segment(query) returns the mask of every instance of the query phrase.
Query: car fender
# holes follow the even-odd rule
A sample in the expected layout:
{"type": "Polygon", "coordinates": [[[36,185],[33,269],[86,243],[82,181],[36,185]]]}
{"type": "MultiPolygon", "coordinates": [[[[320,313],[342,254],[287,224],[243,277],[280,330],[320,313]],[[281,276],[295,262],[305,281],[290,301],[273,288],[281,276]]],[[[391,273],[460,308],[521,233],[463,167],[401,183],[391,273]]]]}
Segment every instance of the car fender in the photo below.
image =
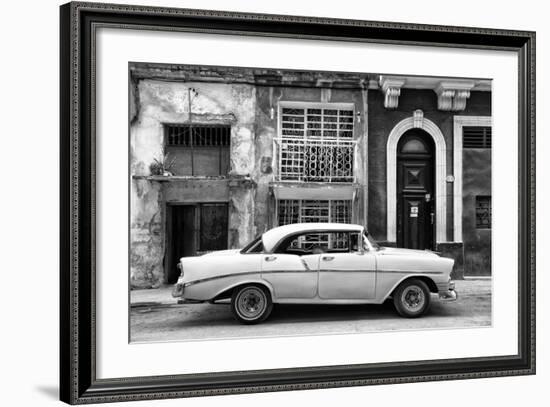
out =
{"type": "Polygon", "coordinates": [[[269,290],[272,300],[275,301],[275,297],[274,290],[272,284],[265,280],[259,277],[255,278],[248,278],[231,284],[218,291],[212,298],[213,299],[219,296],[223,293],[227,291],[231,290],[239,286],[249,284],[256,284],[264,286],[269,290]]]}
{"type": "Polygon", "coordinates": [[[382,298],[382,302],[386,301],[398,286],[404,281],[411,278],[427,278],[431,280],[434,284],[437,284],[432,275],[430,275],[419,273],[413,273],[402,276],[400,279],[398,279],[382,298]]]}

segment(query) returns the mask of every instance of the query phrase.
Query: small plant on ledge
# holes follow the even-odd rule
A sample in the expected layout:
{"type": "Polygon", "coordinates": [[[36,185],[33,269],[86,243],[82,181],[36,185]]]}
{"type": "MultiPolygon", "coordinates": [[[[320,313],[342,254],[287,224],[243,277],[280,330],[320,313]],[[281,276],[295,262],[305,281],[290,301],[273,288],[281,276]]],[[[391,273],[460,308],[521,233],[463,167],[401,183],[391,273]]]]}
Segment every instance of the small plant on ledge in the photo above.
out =
{"type": "Polygon", "coordinates": [[[162,176],[173,176],[171,170],[176,161],[176,158],[169,159],[169,155],[164,152],[164,148],[161,151],[161,159],[155,158],[151,164],[150,164],[149,168],[151,175],[162,176]]]}

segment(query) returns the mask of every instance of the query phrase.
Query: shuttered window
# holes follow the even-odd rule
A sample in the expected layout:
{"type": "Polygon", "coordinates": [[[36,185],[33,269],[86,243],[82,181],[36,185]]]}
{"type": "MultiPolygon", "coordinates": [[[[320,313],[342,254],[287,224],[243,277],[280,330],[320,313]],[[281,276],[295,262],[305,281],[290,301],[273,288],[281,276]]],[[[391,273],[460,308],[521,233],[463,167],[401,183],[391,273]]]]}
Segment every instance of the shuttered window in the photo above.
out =
{"type": "Polygon", "coordinates": [[[487,126],[464,126],[463,129],[463,148],[481,148],[490,149],[492,145],[491,141],[492,135],[492,131],[491,127],[487,126]]]}

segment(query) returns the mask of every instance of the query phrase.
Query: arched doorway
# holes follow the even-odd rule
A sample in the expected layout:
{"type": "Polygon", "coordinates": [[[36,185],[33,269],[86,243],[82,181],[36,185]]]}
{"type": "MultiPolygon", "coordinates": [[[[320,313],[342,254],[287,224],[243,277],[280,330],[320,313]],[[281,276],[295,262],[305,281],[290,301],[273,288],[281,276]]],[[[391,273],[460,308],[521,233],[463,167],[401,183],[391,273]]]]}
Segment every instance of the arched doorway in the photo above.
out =
{"type": "Polygon", "coordinates": [[[397,194],[397,246],[415,249],[434,249],[435,200],[434,163],[435,147],[432,137],[422,129],[414,128],[405,132],[400,139],[397,146],[396,190],[397,194]]]}
{"type": "Polygon", "coordinates": [[[404,119],[397,123],[391,131],[388,137],[387,148],[386,184],[387,192],[386,196],[387,200],[387,241],[391,244],[397,244],[397,160],[398,144],[404,134],[413,129],[420,129],[430,135],[435,147],[434,150],[434,179],[435,187],[434,191],[435,223],[434,228],[435,232],[434,241],[435,245],[447,242],[447,201],[446,190],[447,160],[446,162],[447,151],[445,139],[442,132],[436,124],[423,116],[423,112],[419,109],[414,112],[412,116],[404,119]]]}

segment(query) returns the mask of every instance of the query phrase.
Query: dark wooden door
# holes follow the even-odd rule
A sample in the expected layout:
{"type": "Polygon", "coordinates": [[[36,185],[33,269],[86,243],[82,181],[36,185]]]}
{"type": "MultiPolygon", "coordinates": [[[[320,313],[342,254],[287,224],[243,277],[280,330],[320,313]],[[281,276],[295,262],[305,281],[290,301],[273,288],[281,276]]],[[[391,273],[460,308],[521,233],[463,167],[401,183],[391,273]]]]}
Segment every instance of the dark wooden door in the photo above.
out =
{"type": "Polygon", "coordinates": [[[227,249],[228,241],[228,205],[224,203],[222,204],[202,204],[200,207],[200,233],[199,250],[202,252],[227,249]]]}
{"type": "Polygon", "coordinates": [[[180,257],[195,255],[197,250],[196,243],[196,207],[193,205],[175,205],[169,207],[169,220],[170,224],[168,225],[170,229],[165,269],[167,283],[172,284],[176,282],[179,275],[179,271],[177,267],[180,257]]]}
{"type": "Polygon", "coordinates": [[[167,209],[167,224],[168,232],[167,248],[165,258],[165,274],[167,283],[172,284],[176,282],[180,273],[176,266],[181,257],[200,255],[210,251],[228,249],[228,203],[203,203],[191,205],[169,205],[167,209]]]}
{"type": "Polygon", "coordinates": [[[397,246],[415,249],[434,249],[434,224],[435,216],[434,187],[433,142],[428,134],[420,130],[414,129],[403,135],[398,145],[397,178],[397,246]]]}

